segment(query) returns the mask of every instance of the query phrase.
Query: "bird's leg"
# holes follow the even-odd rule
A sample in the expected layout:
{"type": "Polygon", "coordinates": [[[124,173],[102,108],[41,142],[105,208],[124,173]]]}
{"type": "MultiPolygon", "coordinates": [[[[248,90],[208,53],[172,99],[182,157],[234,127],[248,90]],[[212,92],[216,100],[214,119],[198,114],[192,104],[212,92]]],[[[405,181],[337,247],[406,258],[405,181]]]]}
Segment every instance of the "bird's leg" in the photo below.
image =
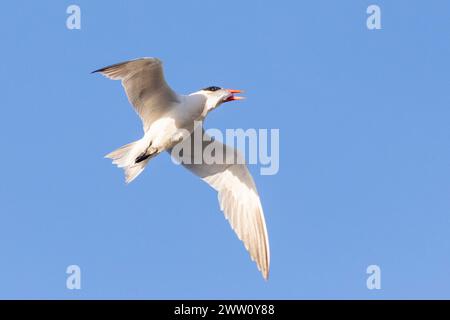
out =
{"type": "Polygon", "coordinates": [[[152,145],[152,143],[150,143],[150,144],[145,151],[140,154],[135,160],[135,164],[139,163],[145,160],[154,155],[158,151],[157,148],[153,148],[152,145]]]}
{"type": "Polygon", "coordinates": [[[144,152],[140,154],[135,160],[135,164],[137,164],[149,158],[150,156],[150,154],[147,154],[144,152]]]}

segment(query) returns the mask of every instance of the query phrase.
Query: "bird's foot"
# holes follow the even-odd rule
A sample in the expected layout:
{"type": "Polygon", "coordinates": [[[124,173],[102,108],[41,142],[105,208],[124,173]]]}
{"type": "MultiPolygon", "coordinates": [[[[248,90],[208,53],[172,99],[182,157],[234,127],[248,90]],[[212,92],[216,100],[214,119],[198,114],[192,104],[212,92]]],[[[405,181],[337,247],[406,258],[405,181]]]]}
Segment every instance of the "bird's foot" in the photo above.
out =
{"type": "Polygon", "coordinates": [[[157,148],[154,148],[150,146],[148,148],[135,159],[135,164],[139,163],[143,161],[156,154],[157,154],[158,150],[157,148]]]}
{"type": "Polygon", "coordinates": [[[152,155],[147,153],[148,152],[144,152],[140,154],[135,160],[135,164],[139,163],[147,159],[152,155]]]}

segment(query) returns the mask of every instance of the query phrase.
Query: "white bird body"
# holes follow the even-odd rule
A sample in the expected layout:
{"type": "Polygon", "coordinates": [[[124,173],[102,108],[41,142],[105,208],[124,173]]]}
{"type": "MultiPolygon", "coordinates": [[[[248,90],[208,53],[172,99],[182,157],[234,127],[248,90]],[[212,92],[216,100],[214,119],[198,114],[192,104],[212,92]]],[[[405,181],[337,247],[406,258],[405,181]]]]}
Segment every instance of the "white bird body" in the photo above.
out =
{"type": "MultiPolygon", "coordinates": [[[[169,151],[179,143],[192,140],[195,121],[202,121],[209,112],[224,102],[241,99],[234,96],[240,90],[228,90],[215,87],[210,87],[193,93],[189,95],[179,95],[172,91],[164,79],[161,61],[155,58],[143,58],[113,65],[93,72],[99,72],[112,80],[121,80],[130,102],[143,121],[144,134],[141,139],[126,145],[110,153],[106,157],[112,159],[117,166],[124,169],[127,183],[131,182],[144,170],[150,159],[164,151],[169,151]]],[[[270,258],[268,237],[262,208],[255,184],[245,164],[196,164],[193,161],[181,164],[205,181],[218,192],[220,207],[238,236],[243,241],[246,248],[262,273],[264,278],[268,277],[270,258]]],[[[226,150],[240,158],[239,152],[217,141],[205,139],[200,150],[190,150],[186,156],[194,158],[196,152],[200,152],[209,145],[226,150]]]]}

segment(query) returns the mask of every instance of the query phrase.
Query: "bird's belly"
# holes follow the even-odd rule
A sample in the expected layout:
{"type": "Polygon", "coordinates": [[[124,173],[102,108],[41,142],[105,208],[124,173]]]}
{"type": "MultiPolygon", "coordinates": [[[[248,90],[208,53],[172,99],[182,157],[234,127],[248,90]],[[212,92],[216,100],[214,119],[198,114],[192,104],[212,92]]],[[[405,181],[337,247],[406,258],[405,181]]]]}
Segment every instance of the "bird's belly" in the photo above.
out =
{"type": "Polygon", "coordinates": [[[163,117],[152,124],[145,134],[144,137],[145,140],[154,147],[161,151],[171,148],[185,137],[189,136],[192,131],[193,124],[187,123],[189,121],[184,121],[181,119],[176,119],[172,117],[163,117]]]}

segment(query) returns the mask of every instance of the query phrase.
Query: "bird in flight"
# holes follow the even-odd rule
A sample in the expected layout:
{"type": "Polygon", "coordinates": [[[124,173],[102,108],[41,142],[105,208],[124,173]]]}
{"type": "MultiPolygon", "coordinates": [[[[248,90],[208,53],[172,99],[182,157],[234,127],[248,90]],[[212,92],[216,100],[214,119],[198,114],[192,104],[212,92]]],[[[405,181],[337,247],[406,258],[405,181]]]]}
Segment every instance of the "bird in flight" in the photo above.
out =
{"type": "MultiPolygon", "coordinates": [[[[142,172],[150,160],[163,151],[170,152],[180,142],[192,139],[195,121],[202,121],[208,113],[223,103],[243,99],[235,94],[241,93],[241,90],[224,89],[216,86],[212,86],[187,95],[176,94],[165,81],[161,60],[154,58],[141,58],[116,64],[92,72],[98,72],[112,80],[121,80],[129,101],[143,122],[144,135],[141,139],[123,146],[105,156],[112,159],[113,163],[124,170],[126,182],[130,183],[142,172]]],[[[245,163],[208,163],[195,161],[181,161],[182,165],[206,182],[217,191],[220,207],[239,239],[243,242],[251,257],[266,280],[268,279],[270,259],[269,243],[263,210],[254,181],[245,163]]],[[[200,149],[213,146],[217,150],[221,149],[239,157],[238,151],[205,135],[200,149]]],[[[189,158],[194,159],[196,151],[183,150],[183,159],[189,158]]]]}

